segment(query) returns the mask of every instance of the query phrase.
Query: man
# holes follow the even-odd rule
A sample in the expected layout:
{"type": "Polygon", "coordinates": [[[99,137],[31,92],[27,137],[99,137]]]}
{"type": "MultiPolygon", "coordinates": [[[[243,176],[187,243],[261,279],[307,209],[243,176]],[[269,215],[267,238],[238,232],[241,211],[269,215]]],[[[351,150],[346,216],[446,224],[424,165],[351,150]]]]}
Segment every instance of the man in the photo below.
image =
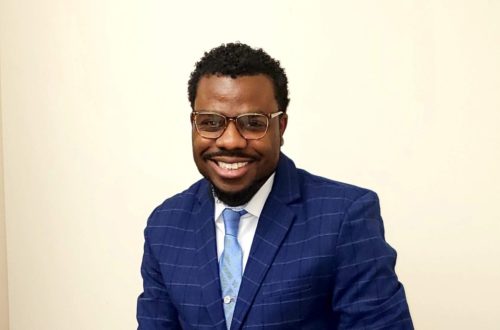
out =
{"type": "Polygon", "coordinates": [[[394,271],[396,252],[384,241],[384,232],[377,195],[369,190],[315,176],[295,167],[294,163],[280,151],[287,122],[288,89],[286,75],[279,63],[263,51],[236,42],[214,48],[199,61],[189,80],[188,92],[191,105],[192,139],[193,155],[197,168],[204,177],[185,191],[168,199],[151,213],[145,232],[145,246],[141,271],[144,282],[144,291],[138,299],[137,317],[140,329],[409,329],[413,328],[403,288],[394,271]]]}

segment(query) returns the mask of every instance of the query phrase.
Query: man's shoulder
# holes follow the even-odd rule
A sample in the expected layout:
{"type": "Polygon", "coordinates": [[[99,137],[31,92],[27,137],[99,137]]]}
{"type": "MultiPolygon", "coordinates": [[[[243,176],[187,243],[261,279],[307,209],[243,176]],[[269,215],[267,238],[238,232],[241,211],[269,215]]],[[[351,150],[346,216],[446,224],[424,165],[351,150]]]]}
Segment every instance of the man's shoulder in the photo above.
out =
{"type": "Polygon", "coordinates": [[[344,199],[347,201],[354,201],[364,196],[376,196],[375,192],[369,189],[353,184],[335,180],[311,173],[303,169],[297,168],[297,172],[299,179],[303,197],[331,199],[344,199]]]}
{"type": "Polygon", "coordinates": [[[155,208],[150,216],[150,222],[159,216],[167,214],[178,213],[183,213],[192,212],[193,206],[199,202],[199,197],[203,192],[203,190],[207,190],[204,192],[209,195],[208,185],[204,179],[201,179],[194,183],[188,188],[166,199],[160,204],[155,208]]]}
{"type": "Polygon", "coordinates": [[[364,196],[370,199],[377,199],[376,195],[372,190],[348,183],[331,179],[320,175],[313,174],[304,169],[296,167],[292,159],[288,158],[285,154],[281,154],[280,161],[277,170],[277,182],[275,182],[275,194],[280,198],[286,200],[294,200],[300,196],[303,202],[314,200],[334,200],[343,201],[347,203],[352,202],[364,196]]]}

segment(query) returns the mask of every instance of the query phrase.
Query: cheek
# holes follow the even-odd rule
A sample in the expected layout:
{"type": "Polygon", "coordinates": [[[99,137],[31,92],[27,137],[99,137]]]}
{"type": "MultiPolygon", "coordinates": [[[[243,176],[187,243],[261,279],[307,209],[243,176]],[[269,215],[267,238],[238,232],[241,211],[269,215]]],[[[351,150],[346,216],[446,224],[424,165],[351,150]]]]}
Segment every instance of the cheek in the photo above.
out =
{"type": "Polygon", "coordinates": [[[275,163],[279,157],[280,145],[280,135],[278,134],[275,136],[266,136],[266,140],[259,140],[258,143],[253,146],[254,150],[256,150],[264,159],[266,163],[275,163]]]}
{"type": "Polygon", "coordinates": [[[279,151],[281,143],[281,136],[282,136],[277,126],[276,129],[269,133],[272,133],[270,134],[269,135],[269,139],[270,149],[271,149],[277,153],[279,153],[279,151]]]}
{"type": "Polygon", "coordinates": [[[192,137],[192,145],[193,151],[195,154],[199,154],[202,151],[208,148],[210,144],[210,140],[207,140],[201,137],[195,132],[193,132],[192,137]]]}

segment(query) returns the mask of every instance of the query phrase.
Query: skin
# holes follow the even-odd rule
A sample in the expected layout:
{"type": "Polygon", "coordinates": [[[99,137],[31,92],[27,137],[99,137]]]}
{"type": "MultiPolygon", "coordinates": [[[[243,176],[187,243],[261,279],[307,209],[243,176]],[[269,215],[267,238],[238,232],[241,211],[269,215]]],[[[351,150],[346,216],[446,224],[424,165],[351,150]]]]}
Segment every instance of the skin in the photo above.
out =
{"type": "MultiPolygon", "coordinates": [[[[193,157],[199,172],[212,183],[215,192],[220,200],[231,206],[242,205],[249,201],[267,179],[275,170],[277,166],[282,138],[287,124],[287,117],[285,113],[284,115],[270,120],[268,130],[265,136],[258,140],[247,140],[240,135],[233,121],[230,121],[224,133],[217,139],[209,139],[199,136],[193,124],[192,135],[193,157]],[[226,169],[219,166],[218,162],[232,163],[247,163],[243,167],[233,170],[226,169]]],[[[236,78],[215,75],[205,76],[200,79],[194,104],[194,111],[214,111],[230,117],[249,112],[272,113],[279,111],[275,97],[273,84],[268,76],[260,74],[251,76],[241,76],[236,78]]]]}

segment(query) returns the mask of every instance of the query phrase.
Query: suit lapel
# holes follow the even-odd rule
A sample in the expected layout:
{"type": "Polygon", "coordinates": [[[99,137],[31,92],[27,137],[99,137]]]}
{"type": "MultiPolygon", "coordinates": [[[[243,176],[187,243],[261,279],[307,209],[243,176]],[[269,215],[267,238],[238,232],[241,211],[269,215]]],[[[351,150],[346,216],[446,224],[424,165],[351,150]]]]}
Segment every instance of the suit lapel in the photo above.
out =
{"type": "Polygon", "coordinates": [[[215,329],[225,329],[225,321],[224,312],[222,304],[219,274],[214,221],[214,201],[210,191],[208,182],[205,181],[198,193],[199,205],[199,213],[195,214],[192,220],[199,224],[196,231],[197,259],[199,274],[199,282],[201,287],[203,303],[207,309],[215,329]]]}
{"type": "Polygon", "coordinates": [[[295,167],[292,161],[282,154],[281,154],[272,190],[261,213],[249,256],[238,295],[238,299],[235,309],[231,330],[239,329],[242,325],[258,290],[268,271],[285,237],[295,218],[295,214],[287,204],[300,197],[297,180],[295,167]]]}

